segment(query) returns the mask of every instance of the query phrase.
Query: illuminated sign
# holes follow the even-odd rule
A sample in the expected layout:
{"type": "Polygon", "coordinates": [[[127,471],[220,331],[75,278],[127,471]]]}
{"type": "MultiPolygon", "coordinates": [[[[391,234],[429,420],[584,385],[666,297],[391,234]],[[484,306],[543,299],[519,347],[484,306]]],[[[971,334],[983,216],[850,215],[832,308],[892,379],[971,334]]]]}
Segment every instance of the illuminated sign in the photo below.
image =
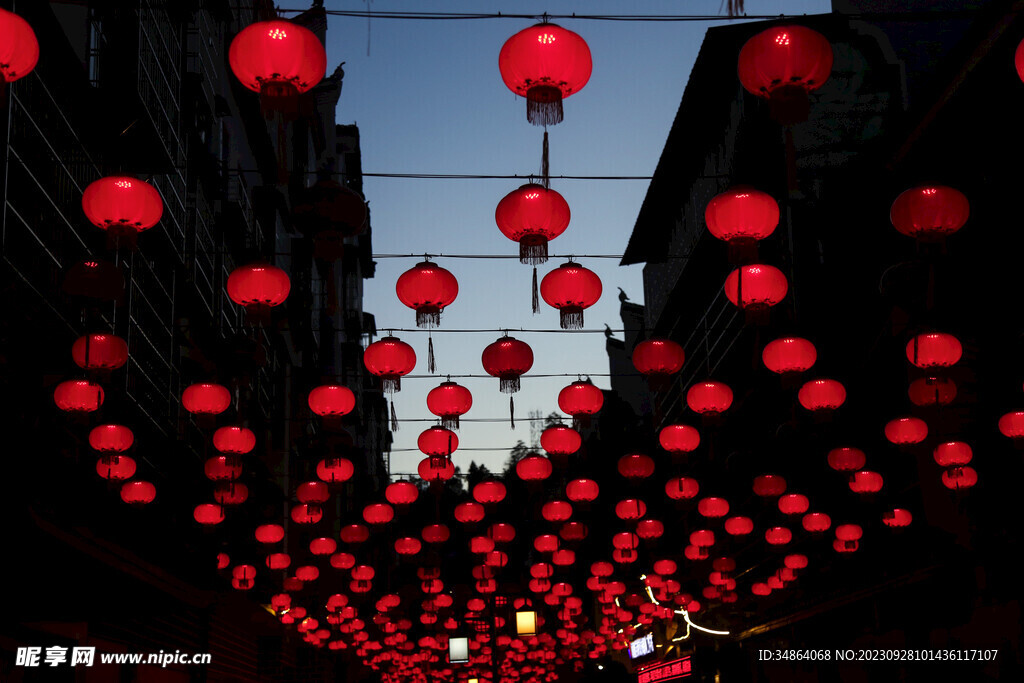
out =
{"type": "Polygon", "coordinates": [[[449,639],[449,662],[453,664],[460,663],[467,663],[469,660],[469,655],[468,638],[464,637],[453,637],[449,639]]]}
{"type": "Polygon", "coordinates": [[[668,662],[653,664],[638,671],[638,683],[654,683],[664,681],[669,681],[688,677],[692,674],[691,667],[691,658],[689,656],[668,662]]]}
{"type": "Polygon", "coordinates": [[[641,638],[631,641],[629,648],[629,658],[634,659],[654,653],[653,634],[649,633],[641,638]]]}

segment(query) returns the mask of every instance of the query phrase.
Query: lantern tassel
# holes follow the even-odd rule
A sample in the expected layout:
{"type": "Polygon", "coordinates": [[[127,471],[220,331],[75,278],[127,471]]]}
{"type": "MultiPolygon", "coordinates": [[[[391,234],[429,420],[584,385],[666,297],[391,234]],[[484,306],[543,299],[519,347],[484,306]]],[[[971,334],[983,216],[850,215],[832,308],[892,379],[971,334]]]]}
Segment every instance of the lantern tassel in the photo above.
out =
{"type": "Polygon", "coordinates": [[[514,396],[510,396],[510,427],[513,431],[515,429],[514,412],[514,396]]]}
{"type": "Polygon", "coordinates": [[[542,152],[542,183],[545,188],[550,189],[549,156],[548,133],[546,129],[543,135],[542,152]]]}
{"type": "Polygon", "coordinates": [[[396,376],[394,377],[382,377],[382,389],[384,393],[391,394],[401,390],[400,376],[396,376]]]}
{"type": "Polygon", "coordinates": [[[452,430],[458,430],[460,426],[459,415],[446,415],[441,418],[441,426],[447,429],[452,430]]]}
{"type": "Polygon", "coordinates": [[[432,335],[428,332],[428,372],[432,373],[436,373],[436,364],[433,344],[432,339],[432,335]]]}
{"type": "Polygon", "coordinates": [[[537,268],[534,265],[532,279],[532,313],[535,314],[539,313],[539,301],[538,278],[537,268]]]}
{"type": "Polygon", "coordinates": [[[396,412],[393,400],[390,403],[390,428],[392,432],[399,431],[399,425],[396,412]]]}
{"type": "Polygon", "coordinates": [[[519,240],[520,250],[520,262],[529,265],[536,265],[544,263],[548,260],[548,242],[547,238],[539,235],[527,235],[519,240]]]}
{"type": "Polygon", "coordinates": [[[500,377],[499,388],[501,393],[514,393],[519,391],[521,386],[520,377],[519,375],[515,375],[511,376],[504,376],[500,377]]]}
{"type": "Polygon", "coordinates": [[[560,309],[560,327],[563,329],[583,329],[583,309],[579,307],[568,306],[560,309]]]}
{"type": "Polygon", "coordinates": [[[527,89],[527,119],[531,124],[543,126],[554,125],[563,120],[562,92],[557,86],[539,85],[527,89]]]}

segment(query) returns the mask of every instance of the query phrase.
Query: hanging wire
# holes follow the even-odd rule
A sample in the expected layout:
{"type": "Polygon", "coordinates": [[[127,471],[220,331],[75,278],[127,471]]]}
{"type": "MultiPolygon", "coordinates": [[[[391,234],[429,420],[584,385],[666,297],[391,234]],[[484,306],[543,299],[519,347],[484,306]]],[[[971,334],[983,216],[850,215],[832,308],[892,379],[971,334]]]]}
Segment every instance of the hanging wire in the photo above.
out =
{"type": "MultiPolygon", "coordinates": [[[[553,14],[543,13],[547,20],[574,20],[628,22],[717,22],[781,20],[820,15],[795,14],[741,14],[732,16],[724,14],[553,14]]],[[[539,21],[543,15],[538,14],[514,13],[414,12],[408,11],[372,11],[373,18],[380,19],[436,21],[434,20],[480,20],[509,19],[539,21]]],[[[843,13],[844,17],[862,20],[887,21],[907,21],[940,20],[977,17],[980,10],[962,9],[943,10],[843,13]]],[[[364,10],[326,10],[326,15],[363,18],[369,18],[371,12],[364,10]]],[[[277,9],[279,13],[290,13],[297,14],[308,12],[309,8],[299,9],[277,9]]]]}

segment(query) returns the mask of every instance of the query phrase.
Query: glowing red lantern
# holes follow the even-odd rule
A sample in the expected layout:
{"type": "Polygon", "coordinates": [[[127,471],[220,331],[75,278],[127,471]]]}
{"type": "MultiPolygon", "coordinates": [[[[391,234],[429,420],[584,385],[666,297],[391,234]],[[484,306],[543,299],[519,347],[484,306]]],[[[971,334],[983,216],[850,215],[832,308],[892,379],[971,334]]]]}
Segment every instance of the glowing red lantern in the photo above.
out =
{"type": "Polygon", "coordinates": [[[679,454],[692,452],[699,446],[700,440],[700,435],[697,429],[691,426],[683,424],[674,424],[662,428],[659,433],[659,443],[667,452],[679,454]]]}
{"type": "Polygon", "coordinates": [[[440,482],[449,480],[454,476],[455,472],[454,466],[450,460],[446,458],[437,458],[429,457],[422,460],[419,464],[417,470],[418,474],[423,481],[434,482],[440,482]]]}
{"type": "Polygon", "coordinates": [[[482,481],[475,485],[472,492],[474,500],[483,505],[500,503],[506,497],[506,486],[498,480],[482,481]]]}
{"type": "Polygon", "coordinates": [[[317,85],[326,73],[326,53],[323,45],[313,32],[306,28],[285,20],[275,19],[251,24],[238,33],[231,42],[228,58],[232,71],[245,87],[260,94],[264,109],[294,110],[296,97],[317,85]]]}
{"type": "Polygon", "coordinates": [[[495,220],[501,232],[511,240],[520,243],[520,262],[535,265],[546,262],[548,257],[548,242],[561,234],[567,229],[571,216],[570,208],[562,195],[555,191],[538,184],[528,184],[520,187],[505,196],[499,203],[495,212],[495,220]]]}
{"type": "Polygon", "coordinates": [[[222,506],[210,503],[197,505],[194,510],[194,517],[195,521],[203,525],[210,526],[221,523],[224,519],[224,510],[222,506]]]}
{"type": "Polygon", "coordinates": [[[770,28],[751,37],[741,49],[738,61],[739,78],[745,90],[759,97],[768,99],[774,119],[784,124],[792,124],[806,119],[809,111],[808,93],[820,87],[828,79],[833,63],[832,47],[826,37],[811,29],[796,25],[783,25],[770,28]]]}
{"type": "Polygon", "coordinates": [[[402,555],[409,556],[418,554],[422,548],[422,543],[417,539],[413,537],[403,537],[395,540],[394,547],[397,554],[402,555]]]}
{"type": "Polygon", "coordinates": [[[290,280],[288,274],[283,270],[267,263],[258,262],[236,268],[229,276],[226,287],[229,297],[237,304],[244,306],[249,313],[258,319],[266,317],[270,308],[279,306],[285,302],[290,291],[290,280]]]}
{"type": "MultiPolygon", "coordinates": [[[[286,553],[272,553],[265,558],[265,563],[269,570],[283,570],[288,568],[291,564],[291,557],[286,553]]],[[[288,604],[290,604],[290,597],[288,604]]]]}
{"type": "Polygon", "coordinates": [[[784,337],[769,342],[762,351],[762,359],[766,367],[771,371],[777,374],[784,375],[804,372],[809,369],[816,363],[817,353],[815,346],[808,340],[797,337],[784,337]]]}
{"type": "Polygon", "coordinates": [[[266,524],[258,526],[255,530],[254,535],[258,542],[266,544],[271,544],[279,542],[284,538],[284,528],[276,524],[266,524]]]}
{"type": "Polygon", "coordinates": [[[918,334],[907,343],[906,354],[909,361],[918,368],[926,369],[947,368],[957,363],[962,355],[962,346],[958,339],[952,335],[941,333],[918,334]]]}
{"type": "Polygon", "coordinates": [[[799,554],[793,554],[785,556],[784,563],[785,567],[794,570],[806,568],[808,565],[808,559],[805,555],[799,554]]]}
{"type": "Polygon", "coordinates": [[[531,453],[517,462],[515,468],[517,476],[524,481],[542,481],[547,479],[552,474],[553,468],[550,459],[535,453],[531,453]]]}
{"type": "Polygon", "coordinates": [[[520,376],[529,371],[533,364],[534,359],[533,352],[529,345],[510,336],[506,335],[486,347],[482,355],[482,364],[487,373],[500,379],[499,387],[502,393],[514,393],[520,390],[520,376]]]}
{"type": "Polygon", "coordinates": [[[584,320],[583,311],[597,302],[602,294],[602,284],[600,278],[592,271],[576,263],[570,261],[547,273],[541,282],[540,289],[541,296],[547,304],[559,310],[560,314],[560,328],[565,329],[582,329],[584,320]]]}
{"type": "Polygon", "coordinates": [[[798,400],[805,409],[815,412],[835,411],[846,401],[846,389],[840,382],[830,379],[817,379],[806,382],[800,389],[798,393],[798,400]]]}
{"type": "Polygon", "coordinates": [[[956,398],[957,392],[956,384],[950,379],[942,377],[921,377],[911,383],[908,390],[908,395],[912,403],[920,407],[943,406],[950,404],[956,398]]]}
{"type": "Polygon", "coordinates": [[[188,412],[198,415],[217,415],[227,410],[231,403],[231,394],[227,388],[218,384],[206,383],[199,383],[191,385],[185,389],[182,395],[182,404],[188,412]]]}
{"type": "Polygon", "coordinates": [[[897,197],[891,208],[890,219],[894,227],[901,233],[921,241],[935,241],[953,234],[963,227],[969,217],[970,209],[967,197],[959,191],[950,187],[938,185],[916,187],[906,190],[897,197]]]}
{"type": "Polygon", "coordinates": [[[136,473],[136,462],[130,457],[122,455],[105,455],[97,460],[96,469],[100,477],[112,481],[124,481],[130,479],[136,473]]]}
{"type": "Polygon", "coordinates": [[[807,497],[801,494],[787,494],[779,498],[778,503],[778,508],[783,514],[790,515],[803,514],[809,509],[809,501],[807,497]]]}
{"type": "Polygon", "coordinates": [[[829,466],[835,471],[847,473],[862,469],[866,462],[866,456],[862,450],[850,447],[843,447],[830,450],[827,457],[829,466]]]}
{"type": "Polygon", "coordinates": [[[765,497],[771,497],[778,496],[785,492],[787,485],[785,478],[777,475],[769,474],[756,476],[753,481],[753,490],[758,496],[765,497]]]}
{"type": "Polygon", "coordinates": [[[450,532],[447,526],[443,524],[434,524],[423,528],[421,533],[422,537],[427,543],[438,544],[446,542],[450,537],[450,532]]]}
{"type": "Polygon", "coordinates": [[[139,480],[125,482],[122,486],[120,492],[120,496],[124,502],[133,505],[144,505],[150,503],[155,499],[156,493],[155,486],[150,482],[139,480]]]}
{"type": "Polygon", "coordinates": [[[415,484],[407,481],[398,481],[388,485],[385,490],[385,497],[392,505],[409,505],[413,503],[417,500],[419,491],[415,484]]]}
{"type": "Polygon", "coordinates": [[[504,523],[495,523],[490,526],[488,530],[489,537],[497,543],[508,543],[514,540],[516,534],[515,529],[512,525],[504,523]]]}
{"type": "Polygon", "coordinates": [[[559,535],[563,540],[571,542],[584,540],[587,536],[588,532],[588,528],[585,524],[578,522],[568,522],[560,528],[559,535]]]}
{"type": "Polygon", "coordinates": [[[213,491],[214,500],[222,506],[239,505],[245,502],[248,498],[249,493],[248,488],[245,484],[231,481],[223,481],[216,484],[213,491]]]}
{"type": "Polygon", "coordinates": [[[649,540],[661,537],[664,533],[664,525],[661,521],[653,519],[645,519],[637,522],[636,531],[636,535],[643,539],[649,540]]]}
{"type": "Polygon", "coordinates": [[[768,194],[747,186],[737,186],[712,198],[705,210],[705,218],[709,232],[718,239],[729,243],[730,247],[746,247],[771,235],[779,223],[780,214],[777,202],[768,194]]]}
{"type": "Polygon", "coordinates": [[[82,201],[83,211],[90,222],[97,227],[108,231],[111,236],[132,238],[141,232],[150,229],[158,223],[163,214],[163,203],[158,191],[150,184],[131,177],[121,176],[111,176],[99,179],[89,184],[83,192],[82,201]]]}
{"type": "Polygon", "coordinates": [[[880,491],[883,485],[883,479],[881,475],[875,472],[865,470],[861,470],[854,473],[849,482],[850,489],[856,493],[861,494],[872,494],[880,491]]]}
{"type": "Polygon", "coordinates": [[[106,424],[95,427],[90,431],[88,439],[91,447],[95,450],[106,453],[120,453],[128,450],[133,445],[134,439],[133,432],[128,427],[114,424],[106,424]]]}
{"type": "Polygon", "coordinates": [[[393,336],[386,336],[371,344],[365,349],[363,358],[366,368],[373,374],[381,378],[383,391],[390,394],[401,390],[400,378],[414,370],[416,363],[416,353],[410,345],[393,336]]]}
{"type": "Polygon", "coordinates": [[[550,522],[562,522],[566,521],[572,516],[573,510],[571,504],[565,501],[556,500],[545,503],[542,507],[541,513],[543,518],[550,522]]]}
{"type": "Polygon", "coordinates": [[[565,387],[559,392],[558,399],[559,408],[564,412],[572,416],[574,427],[584,427],[589,425],[590,417],[601,410],[604,399],[603,392],[592,383],[589,379],[576,381],[565,387]]]}
{"type": "Polygon", "coordinates": [[[686,500],[694,498],[699,492],[699,484],[697,480],[689,477],[682,476],[669,479],[666,483],[665,487],[666,495],[673,500],[686,500]]]}
{"type": "Polygon", "coordinates": [[[928,427],[924,421],[915,417],[904,417],[889,421],[885,426],[884,432],[887,440],[896,445],[911,445],[921,443],[928,436],[928,427]]]}
{"type": "Polygon", "coordinates": [[[978,480],[977,473],[972,467],[967,466],[951,467],[942,473],[942,481],[943,485],[952,490],[958,490],[967,489],[975,486],[978,480]]]}
{"type": "Polygon", "coordinates": [[[368,524],[375,525],[382,525],[388,523],[394,519],[394,509],[389,505],[385,503],[377,503],[365,506],[362,514],[364,519],[368,524]]]}
{"type": "Polygon", "coordinates": [[[330,492],[326,484],[320,481],[310,481],[299,484],[296,489],[296,497],[301,503],[321,504],[327,501],[330,497],[330,492]]]}
{"type": "Polygon", "coordinates": [[[463,524],[475,523],[483,520],[485,515],[485,508],[481,505],[473,501],[467,501],[456,505],[454,512],[455,519],[463,524]]]}
{"type": "Polygon", "coordinates": [[[39,45],[35,34],[29,23],[17,14],[0,8],[0,85],[13,82],[25,76],[35,68],[39,57],[39,45]]]}
{"type": "Polygon", "coordinates": [[[559,455],[570,455],[577,452],[582,444],[582,438],[576,430],[564,425],[553,425],[542,432],[540,440],[541,446],[548,454],[559,455]]]}
{"type": "Polygon", "coordinates": [[[110,371],[124,366],[129,356],[127,344],[122,338],[111,334],[90,334],[77,338],[72,347],[72,356],[75,364],[84,369],[89,370],[110,371]]]}
{"type": "Polygon", "coordinates": [[[728,501],[722,498],[712,497],[707,497],[698,502],[698,513],[707,518],[721,518],[728,514],[730,507],[728,501]]]}
{"type": "Polygon", "coordinates": [[[515,93],[527,99],[527,119],[532,124],[545,126],[559,123],[563,118],[562,100],[582,89],[590,78],[592,67],[590,50],[583,38],[572,31],[551,23],[543,22],[519,31],[505,42],[499,54],[499,68],[505,85],[515,93]]]}
{"type": "Polygon", "coordinates": [[[618,462],[617,468],[621,476],[627,479],[636,480],[645,479],[653,474],[655,467],[654,461],[649,456],[642,454],[629,454],[621,457],[618,462]]]}
{"type": "Polygon", "coordinates": [[[683,348],[677,343],[669,339],[659,338],[652,338],[639,342],[634,349],[632,355],[632,361],[635,367],[639,372],[647,377],[653,388],[659,388],[667,383],[670,376],[679,372],[684,364],[685,356],[683,348]]]}
{"type": "Polygon", "coordinates": [[[972,449],[967,443],[960,441],[951,441],[938,444],[933,451],[933,457],[936,463],[943,467],[953,467],[965,465],[971,462],[973,455],[972,449]]]}
{"type": "Polygon", "coordinates": [[[588,479],[576,479],[567,483],[565,488],[566,496],[570,501],[577,502],[592,502],[599,496],[599,486],[596,481],[588,479]]]}
{"type": "Polygon", "coordinates": [[[290,512],[290,517],[296,524],[307,525],[318,523],[323,518],[323,511],[320,505],[308,504],[303,504],[295,505],[290,512]]]}
{"type": "Polygon", "coordinates": [[[750,518],[742,516],[736,516],[726,519],[724,525],[725,531],[732,536],[741,536],[749,534],[753,531],[754,525],[750,518]]]}
{"type": "Polygon", "coordinates": [[[647,507],[643,500],[636,499],[624,499],[617,503],[615,507],[615,515],[621,519],[629,521],[641,519],[646,515],[647,507]]]}
{"type": "Polygon", "coordinates": [[[337,457],[333,457],[319,461],[316,469],[318,478],[327,483],[338,483],[347,481],[354,475],[354,467],[351,461],[345,458],[337,457]]]}
{"type": "Polygon", "coordinates": [[[225,426],[216,430],[213,436],[213,444],[216,450],[223,453],[242,455],[250,452],[255,448],[256,442],[255,434],[247,428],[235,426],[225,426]]]}
{"type": "Polygon", "coordinates": [[[354,393],[346,387],[339,385],[321,385],[311,390],[308,397],[308,405],[313,413],[322,417],[339,417],[350,413],[355,407],[356,401],[354,393]]]}
{"type": "Polygon", "coordinates": [[[789,543],[792,539],[792,533],[788,528],[782,527],[772,527],[766,531],[765,536],[766,541],[771,545],[784,545],[789,543]]]}
{"type": "Polygon", "coordinates": [[[350,524],[342,528],[339,535],[340,539],[345,543],[350,544],[357,544],[365,542],[369,537],[369,529],[365,526],[361,524],[350,524]]]}
{"type": "Polygon", "coordinates": [[[306,582],[314,581],[319,578],[319,568],[312,566],[302,566],[295,569],[295,577],[301,581],[306,582]]]}
{"type": "Polygon", "coordinates": [[[805,530],[812,533],[820,533],[828,530],[831,526],[831,520],[830,516],[824,513],[814,512],[805,515],[802,519],[802,525],[805,530]]]}
{"type": "Polygon", "coordinates": [[[418,448],[433,461],[447,459],[457,450],[459,443],[458,436],[453,432],[442,427],[434,426],[423,431],[417,439],[418,448]]]}
{"type": "Polygon", "coordinates": [[[333,539],[325,537],[320,537],[312,540],[309,545],[310,552],[314,555],[319,556],[324,556],[333,554],[337,548],[337,543],[333,539]]]}
{"type": "Polygon", "coordinates": [[[998,424],[998,428],[1001,434],[1008,438],[1016,440],[1024,438],[1024,412],[1009,412],[1000,417],[998,424]]]}
{"type": "Polygon", "coordinates": [[[84,413],[95,412],[103,404],[104,396],[103,389],[99,385],[86,380],[69,380],[59,384],[54,391],[54,402],[61,411],[72,413],[84,413]]]}
{"type": "Polygon", "coordinates": [[[780,303],[788,291],[788,282],[784,274],[774,266],[762,264],[754,264],[737,268],[727,276],[724,286],[725,293],[730,302],[743,310],[754,312],[765,310],[780,303]]]}
{"type": "Polygon", "coordinates": [[[691,410],[705,416],[714,417],[726,411],[732,405],[733,393],[730,387],[722,382],[710,381],[693,384],[687,391],[686,401],[691,410]]]}
{"type": "Polygon", "coordinates": [[[912,514],[907,510],[899,508],[885,511],[882,516],[883,523],[890,528],[903,528],[909,526],[912,521],[912,514]]]}
{"type": "Polygon", "coordinates": [[[435,327],[439,325],[441,312],[456,299],[459,291],[458,281],[451,272],[434,263],[425,260],[400,275],[396,284],[397,296],[402,303],[416,311],[416,323],[418,327],[435,327]]]}
{"type": "Polygon", "coordinates": [[[468,389],[454,382],[447,381],[432,389],[427,395],[427,406],[431,413],[441,418],[441,426],[447,429],[458,429],[460,416],[466,414],[472,406],[472,394],[468,389]]]}

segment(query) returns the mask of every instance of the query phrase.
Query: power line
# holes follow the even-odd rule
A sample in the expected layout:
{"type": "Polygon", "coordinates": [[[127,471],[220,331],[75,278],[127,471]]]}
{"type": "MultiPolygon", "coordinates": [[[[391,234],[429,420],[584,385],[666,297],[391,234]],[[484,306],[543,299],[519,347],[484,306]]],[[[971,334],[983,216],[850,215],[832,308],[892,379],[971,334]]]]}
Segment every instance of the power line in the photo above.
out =
{"type": "MultiPolygon", "coordinates": [[[[360,176],[367,177],[391,178],[430,179],[476,179],[527,180],[536,181],[540,177],[536,174],[525,175],[515,174],[458,174],[428,173],[376,173],[362,172],[360,176]]],[[[581,180],[651,180],[654,176],[624,175],[549,175],[548,179],[581,180]]]]}
{"type": "Polygon", "coordinates": [[[485,328],[464,329],[420,328],[403,328],[384,326],[378,326],[378,332],[409,332],[432,333],[508,333],[512,332],[519,333],[561,333],[580,334],[601,333],[608,334],[632,332],[642,332],[645,330],[635,329],[572,329],[568,330],[559,328],[543,329],[536,329],[514,328],[510,327],[489,329],[485,328]]]}
{"type": "MultiPolygon", "coordinates": [[[[829,15],[785,14],[744,14],[732,16],[727,14],[553,14],[506,13],[428,12],[359,10],[325,10],[326,15],[358,18],[431,21],[444,20],[480,20],[509,19],[538,21],[545,20],[572,20],[626,22],[736,22],[805,19],[811,17],[820,17],[829,15]]],[[[840,16],[853,20],[904,21],[940,20],[971,18],[978,17],[978,10],[958,9],[954,10],[942,10],[844,13],[840,16]]],[[[280,13],[298,14],[310,11],[306,9],[278,9],[280,13]]]]}
{"type": "MultiPolygon", "coordinates": [[[[520,259],[519,254],[470,254],[419,253],[415,254],[373,254],[372,259],[437,258],[466,259],[520,259]]],[[[583,258],[622,260],[624,254],[555,254],[549,255],[549,259],[560,259],[564,258],[569,260],[583,258]]],[[[687,258],[680,257],[665,256],[665,258],[687,258]]]]}

